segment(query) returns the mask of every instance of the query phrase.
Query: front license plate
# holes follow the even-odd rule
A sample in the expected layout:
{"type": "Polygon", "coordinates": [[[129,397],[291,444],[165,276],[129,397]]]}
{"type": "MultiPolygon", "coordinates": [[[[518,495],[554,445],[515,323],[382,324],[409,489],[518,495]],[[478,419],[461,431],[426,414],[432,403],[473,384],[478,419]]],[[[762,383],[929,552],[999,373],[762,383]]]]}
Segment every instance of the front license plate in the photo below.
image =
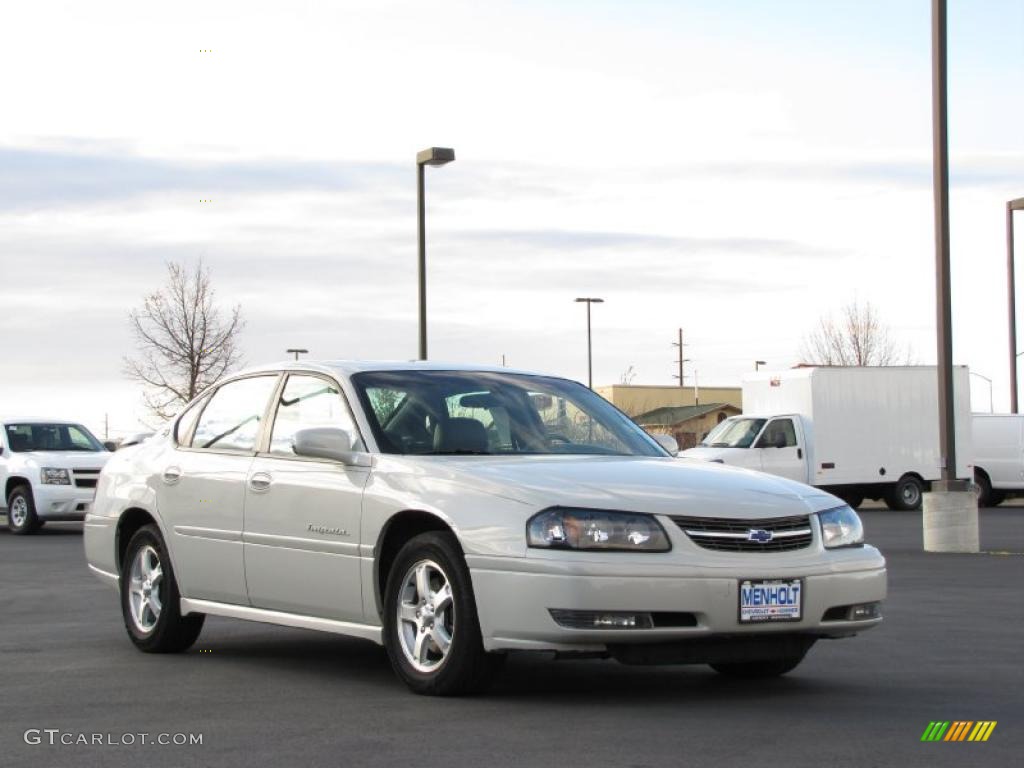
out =
{"type": "Polygon", "coordinates": [[[744,580],[739,582],[739,623],[771,622],[776,621],[797,621],[801,619],[802,601],[802,579],[790,580],[744,580]]]}

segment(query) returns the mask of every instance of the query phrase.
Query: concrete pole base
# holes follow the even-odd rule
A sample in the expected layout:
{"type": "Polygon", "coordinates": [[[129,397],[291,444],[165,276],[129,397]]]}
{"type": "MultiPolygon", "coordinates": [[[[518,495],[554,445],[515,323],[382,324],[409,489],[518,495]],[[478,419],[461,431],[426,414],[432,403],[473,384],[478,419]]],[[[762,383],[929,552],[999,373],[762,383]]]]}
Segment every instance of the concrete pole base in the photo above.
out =
{"type": "Polygon", "coordinates": [[[979,536],[977,498],[973,490],[967,491],[933,491],[923,494],[923,538],[924,550],[928,552],[948,552],[975,553],[979,552],[979,536]]]}

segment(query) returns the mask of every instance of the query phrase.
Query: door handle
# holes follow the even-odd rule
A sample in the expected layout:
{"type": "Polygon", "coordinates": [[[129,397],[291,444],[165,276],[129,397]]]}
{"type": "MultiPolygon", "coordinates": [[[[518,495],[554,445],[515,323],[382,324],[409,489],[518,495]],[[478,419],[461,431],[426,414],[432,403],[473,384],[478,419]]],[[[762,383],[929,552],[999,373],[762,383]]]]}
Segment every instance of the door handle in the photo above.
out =
{"type": "Polygon", "coordinates": [[[798,460],[803,458],[803,453],[802,448],[798,448],[797,451],[797,456],[798,460]]]}
{"type": "Polygon", "coordinates": [[[263,472],[257,472],[252,475],[249,480],[249,486],[253,491],[262,492],[268,491],[272,483],[272,479],[269,473],[263,472]]]}
{"type": "Polygon", "coordinates": [[[165,483],[169,485],[173,485],[179,481],[182,475],[182,470],[176,466],[168,466],[162,474],[162,478],[165,483]]]}

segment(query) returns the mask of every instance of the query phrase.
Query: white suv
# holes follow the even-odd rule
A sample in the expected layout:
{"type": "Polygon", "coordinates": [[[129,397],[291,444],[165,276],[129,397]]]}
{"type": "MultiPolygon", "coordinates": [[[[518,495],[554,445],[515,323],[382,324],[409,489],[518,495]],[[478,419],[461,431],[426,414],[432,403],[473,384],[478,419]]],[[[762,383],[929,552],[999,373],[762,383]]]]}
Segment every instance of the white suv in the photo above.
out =
{"type": "Polygon", "coordinates": [[[92,501],[100,472],[111,454],[83,425],[61,421],[30,419],[10,419],[0,423],[0,486],[4,492],[0,504],[5,503],[9,530],[16,534],[32,534],[48,520],[79,521],[84,519],[88,505],[92,501]]]}

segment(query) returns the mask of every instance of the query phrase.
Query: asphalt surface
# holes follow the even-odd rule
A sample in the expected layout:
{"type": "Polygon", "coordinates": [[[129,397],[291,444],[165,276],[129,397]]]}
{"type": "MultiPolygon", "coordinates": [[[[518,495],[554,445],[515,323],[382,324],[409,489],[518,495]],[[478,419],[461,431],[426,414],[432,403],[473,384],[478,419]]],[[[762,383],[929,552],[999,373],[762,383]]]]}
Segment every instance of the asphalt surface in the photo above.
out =
{"type": "MultiPolygon", "coordinates": [[[[540,656],[515,656],[490,694],[462,700],[414,697],[394,678],[382,649],[368,642],[225,619],[209,619],[195,648],[175,657],[136,652],[124,633],[116,595],[86,571],[78,525],[50,525],[37,537],[15,537],[0,531],[0,766],[290,766],[294,765],[413,766],[727,766],[1019,765],[1024,745],[1024,554],[928,555],[920,551],[920,514],[863,511],[869,537],[889,558],[890,592],[884,626],[851,640],[820,642],[796,671],[782,679],[750,683],[723,680],[705,667],[624,667],[612,661],[552,661],[540,656]],[[61,729],[53,738],[123,740],[125,734],[202,733],[202,745],[126,745],[73,745],[24,743],[27,729],[61,729]],[[930,720],[998,720],[988,743],[920,743],[922,733],[930,720]]],[[[982,546],[988,551],[1024,553],[1024,507],[982,511],[982,546]]]]}

